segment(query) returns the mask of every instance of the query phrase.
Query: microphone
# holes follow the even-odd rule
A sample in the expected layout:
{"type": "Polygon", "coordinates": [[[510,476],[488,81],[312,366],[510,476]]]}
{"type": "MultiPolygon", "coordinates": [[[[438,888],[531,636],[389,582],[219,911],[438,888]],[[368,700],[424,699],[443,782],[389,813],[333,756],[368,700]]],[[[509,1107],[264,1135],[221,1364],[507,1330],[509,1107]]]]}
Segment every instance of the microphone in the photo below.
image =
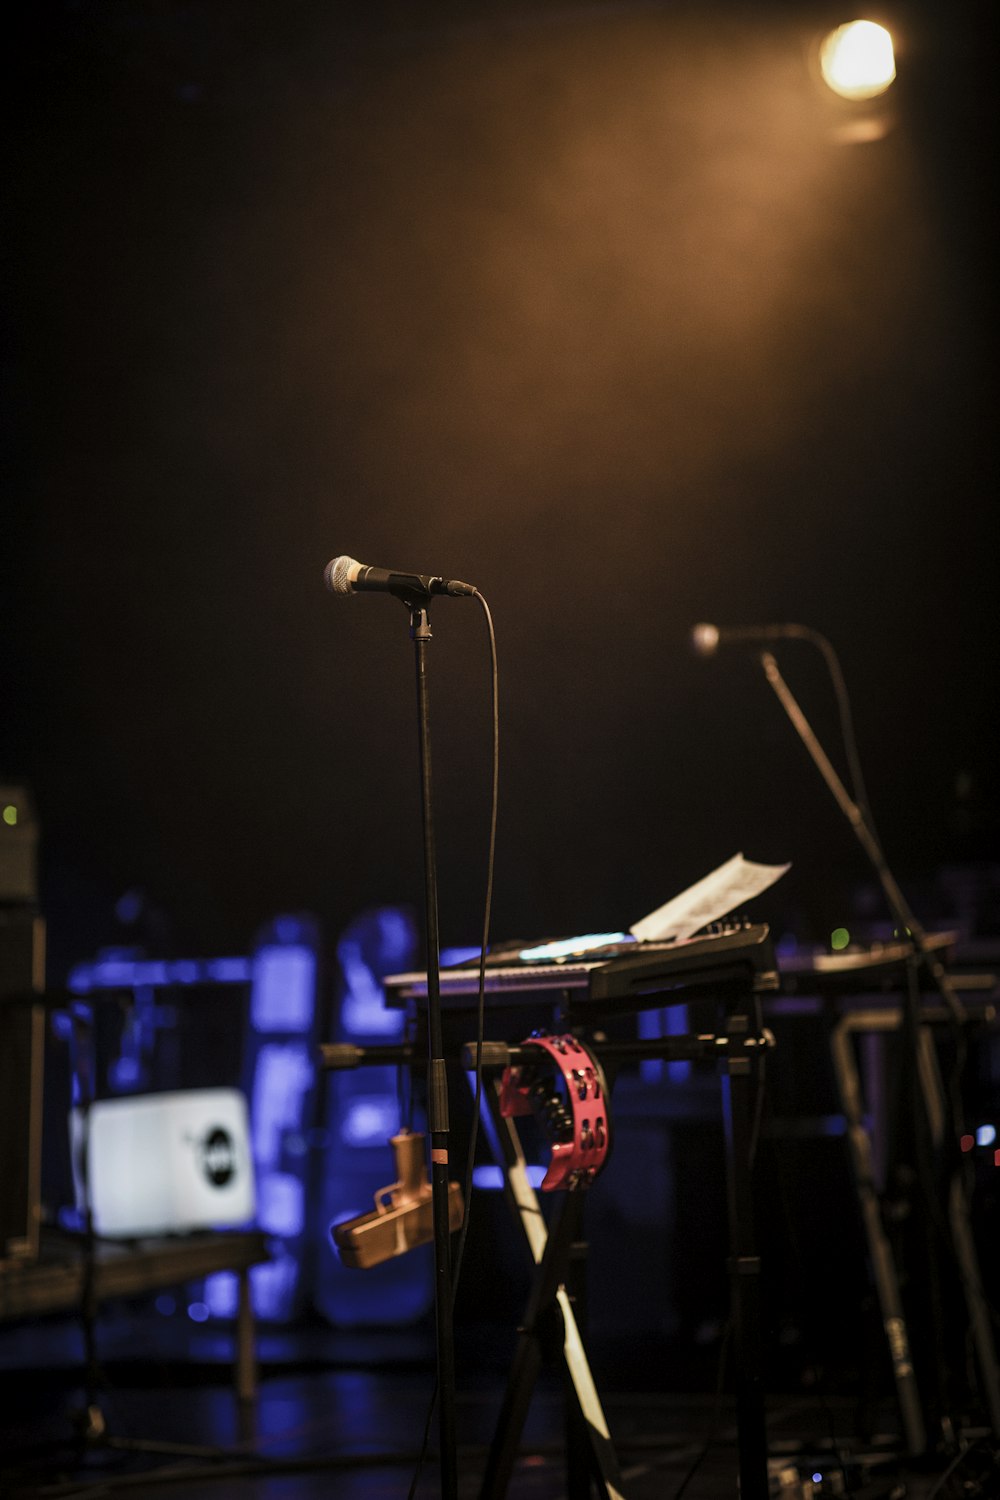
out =
{"type": "Polygon", "coordinates": [[[693,627],[691,635],[692,644],[697,653],[706,657],[714,655],[720,645],[737,644],[757,644],[782,639],[802,637],[804,628],[791,624],[761,625],[730,627],[720,627],[707,623],[699,623],[693,627]]]}
{"type": "Polygon", "coordinates": [[[346,595],[362,592],[379,592],[391,594],[405,602],[415,599],[426,599],[432,595],[471,596],[478,592],[474,586],[458,580],[448,580],[441,577],[399,572],[364,565],[349,556],[341,556],[329,561],[323,573],[327,589],[336,594],[346,595]]]}

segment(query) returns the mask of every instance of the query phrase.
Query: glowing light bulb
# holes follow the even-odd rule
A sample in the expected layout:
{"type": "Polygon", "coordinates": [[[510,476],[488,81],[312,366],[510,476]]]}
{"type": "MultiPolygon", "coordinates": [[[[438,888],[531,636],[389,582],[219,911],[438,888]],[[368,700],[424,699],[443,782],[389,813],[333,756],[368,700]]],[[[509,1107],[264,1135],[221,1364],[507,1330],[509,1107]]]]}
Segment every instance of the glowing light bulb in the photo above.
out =
{"type": "Polygon", "coordinates": [[[849,100],[867,100],[877,96],[889,88],[896,75],[892,37],[885,28],[873,22],[858,20],[840,26],[827,36],[820,48],[820,66],[823,79],[834,92],[849,100]]]}

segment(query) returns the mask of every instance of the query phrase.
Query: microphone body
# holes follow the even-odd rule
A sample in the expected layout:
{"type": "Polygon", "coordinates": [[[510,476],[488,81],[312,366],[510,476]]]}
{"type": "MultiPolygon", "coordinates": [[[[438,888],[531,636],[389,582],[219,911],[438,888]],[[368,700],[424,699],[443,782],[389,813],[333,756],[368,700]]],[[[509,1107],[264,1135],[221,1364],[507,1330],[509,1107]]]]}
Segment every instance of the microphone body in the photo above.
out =
{"type": "Polygon", "coordinates": [[[693,628],[691,637],[694,648],[702,656],[713,656],[720,645],[737,644],[751,645],[782,639],[802,637],[803,627],[787,624],[731,627],[727,628],[701,622],[693,628]]]}
{"type": "Polygon", "coordinates": [[[324,571],[324,581],[331,592],[344,595],[367,592],[388,593],[405,601],[428,598],[434,595],[459,596],[473,596],[477,591],[474,586],[458,580],[448,580],[438,576],[399,572],[365,565],[348,556],[340,556],[330,561],[324,571]]]}

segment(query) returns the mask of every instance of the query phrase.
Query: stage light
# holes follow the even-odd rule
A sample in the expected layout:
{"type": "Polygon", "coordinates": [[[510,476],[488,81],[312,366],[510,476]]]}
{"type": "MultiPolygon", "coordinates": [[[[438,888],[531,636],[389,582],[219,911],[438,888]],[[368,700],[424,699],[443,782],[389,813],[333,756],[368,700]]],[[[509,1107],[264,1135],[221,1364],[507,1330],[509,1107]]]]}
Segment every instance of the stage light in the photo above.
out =
{"type": "Polygon", "coordinates": [[[995,1141],[997,1137],[996,1127],[991,1124],[979,1126],[976,1132],[976,1141],[977,1145],[984,1147],[992,1145],[995,1141]]]}
{"type": "Polygon", "coordinates": [[[393,1093],[363,1095],[352,1100],[345,1110],[340,1127],[340,1137],[343,1142],[354,1147],[383,1146],[396,1129],[399,1111],[398,1101],[393,1093]]]}
{"type": "Polygon", "coordinates": [[[271,1242],[271,1258],[269,1262],[251,1267],[250,1276],[253,1308],[259,1317],[274,1321],[289,1321],[290,1309],[294,1307],[300,1281],[300,1263],[297,1257],[289,1252],[285,1242],[279,1239],[271,1242]]]}
{"type": "Polygon", "coordinates": [[[285,1239],[295,1238],[302,1232],[305,1221],[305,1196],[303,1183],[289,1172],[271,1172],[263,1176],[258,1193],[258,1225],[267,1233],[285,1239]]]}
{"type": "Polygon", "coordinates": [[[896,73],[892,37],[885,28],[871,21],[857,20],[836,28],[826,37],[820,48],[820,68],[823,79],[831,90],[846,99],[856,101],[870,100],[885,92],[895,79],[896,73]]]}
{"type": "Polygon", "coordinates": [[[214,1273],[205,1279],[202,1290],[202,1297],[212,1318],[225,1320],[234,1319],[238,1313],[238,1300],[239,1294],[238,1279],[235,1273],[226,1271],[214,1273]]]}
{"type": "Polygon", "coordinates": [[[385,908],[367,915],[359,922],[359,931],[342,937],[337,946],[337,958],[345,981],[346,991],[341,1006],[340,1023],[345,1036],[370,1042],[400,1036],[406,1025],[403,1012],[387,1008],[379,977],[370,965],[372,944],[377,943],[385,966],[380,972],[392,972],[394,955],[409,952],[400,934],[401,926],[405,928],[404,913],[385,908]]]}
{"type": "MultiPolygon", "coordinates": [[[[504,1187],[505,1177],[501,1167],[494,1164],[483,1164],[475,1167],[473,1171],[473,1184],[477,1189],[488,1191],[500,1190],[504,1187]]],[[[528,1184],[535,1188],[540,1187],[548,1168],[543,1165],[530,1164],[525,1168],[528,1184]]]]}
{"type": "Polygon", "coordinates": [[[282,944],[269,943],[260,947],[254,957],[253,981],[250,1013],[252,1025],[257,1032],[304,1032],[310,1029],[314,1017],[317,960],[315,953],[306,941],[300,939],[282,944]]]}
{"type": "Polygon", "coordinates": [[[254,1160],[259,1172],[278,1170],[289,1132],[297,1131],[301,1124],[302,1102],[313,1079],[313,1066],[309,1048],[301,1043],[270,1042],[258,1048],[253,1076],[251,1113],[254,1160]]]}

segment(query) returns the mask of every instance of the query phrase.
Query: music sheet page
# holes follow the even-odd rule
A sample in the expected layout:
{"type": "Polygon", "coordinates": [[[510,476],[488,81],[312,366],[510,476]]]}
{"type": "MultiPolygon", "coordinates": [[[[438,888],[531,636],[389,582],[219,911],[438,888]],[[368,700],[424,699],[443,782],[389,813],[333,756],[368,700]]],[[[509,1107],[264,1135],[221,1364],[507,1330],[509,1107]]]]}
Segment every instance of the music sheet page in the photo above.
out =
{"type": "Polygon", "coordinates": [[[630,931],[639,941],[679,939],[690,937],[702,927],[721,918],[747,902],[773,884],[790,868],[790,864],[767,865],[746,860],[740,852],[711,873],[631,926],[630,931]]]}

